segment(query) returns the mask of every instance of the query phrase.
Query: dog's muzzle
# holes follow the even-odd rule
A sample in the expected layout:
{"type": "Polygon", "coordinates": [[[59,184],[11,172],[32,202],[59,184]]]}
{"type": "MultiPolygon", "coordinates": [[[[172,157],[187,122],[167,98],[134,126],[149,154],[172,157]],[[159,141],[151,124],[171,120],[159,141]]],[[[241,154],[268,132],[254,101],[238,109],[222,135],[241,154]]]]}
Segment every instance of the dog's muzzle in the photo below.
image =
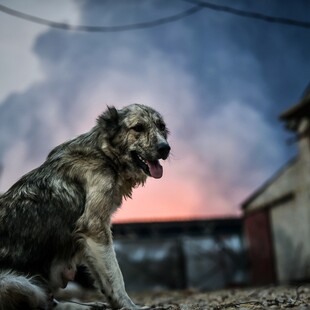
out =
{"type": "Polygon", "coordinates": [[[133,159],[140,168],[149,176],[151,176],[157,179],[162,177],[163,173],[163,168],[158,160],[162,159],[164,160],[168,158],[171,149],[168,143],[166,142],[160,142],[157,146],[157,158],[153,159],[144,158],[139,154],[135,151],[131,152],[133,159]]]}
{"type": "Polygon", "coordinates": [[[171,148],[168,143],[164,142],[161,142],[158,146],[157,152],[158,150],[159,158],[160,158],[164,160],[168,158],[171,148]]]}
{"type": "Polygon", "coordinates": [[[154,161],[149,161],[147,162],[148,168],[148,170],[151,176],[155,178],[161,178],[163,174],[163,168],[160,163],[159,160],[159,159],[163,159],[164,160],[168,158],[170,151],[171,148],[167,142],[160,142],[157,147],[158,159],[154,161]]]}

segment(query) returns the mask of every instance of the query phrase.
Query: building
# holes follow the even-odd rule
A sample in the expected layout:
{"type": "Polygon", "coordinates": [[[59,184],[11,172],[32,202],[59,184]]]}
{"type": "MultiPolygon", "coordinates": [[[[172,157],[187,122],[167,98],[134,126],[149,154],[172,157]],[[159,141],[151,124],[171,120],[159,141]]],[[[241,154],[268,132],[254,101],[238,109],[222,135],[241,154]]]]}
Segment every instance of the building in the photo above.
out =
{"type": "Polygon", "coordinates": [[[242,205],[244,212],[244,222],[246,238],[248,242],[249,252],[249,258],[251,266],[251,276],[253,284],[282,283],[298,282],[310,279],[310,161],[310,89],[308,89],[300,102],[282,114],[280,118],[285,124],[286,128],[292,132],[298,145],[298,155],[279,171],[245,201],[242,205]]]}
{"type": "Polygon", "coordinates": [[[125,279],[126,286],[129,291],[143,291],[193,288],[207,290],[213,290],[227,287],[244,286],[248,281],[243,233],[242,220],[238,218],[229,218],[225,219],[205,219],[181,221],[167,221],[144,223],[126,223],[113,225],[114,244],[119,264],[125,279]]]}

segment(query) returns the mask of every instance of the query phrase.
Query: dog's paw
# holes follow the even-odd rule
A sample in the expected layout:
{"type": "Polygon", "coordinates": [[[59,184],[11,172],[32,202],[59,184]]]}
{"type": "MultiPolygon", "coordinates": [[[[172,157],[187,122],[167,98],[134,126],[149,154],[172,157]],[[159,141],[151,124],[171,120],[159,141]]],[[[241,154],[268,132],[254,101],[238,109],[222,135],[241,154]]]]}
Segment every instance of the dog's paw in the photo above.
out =
{"type": "Polygon", "coordinates": [[[141,306],[135,305],[135,307],[127,308],[129,307],[123,307],[119,310],[150,310],[151,308],[147,306],[141,306]]]}

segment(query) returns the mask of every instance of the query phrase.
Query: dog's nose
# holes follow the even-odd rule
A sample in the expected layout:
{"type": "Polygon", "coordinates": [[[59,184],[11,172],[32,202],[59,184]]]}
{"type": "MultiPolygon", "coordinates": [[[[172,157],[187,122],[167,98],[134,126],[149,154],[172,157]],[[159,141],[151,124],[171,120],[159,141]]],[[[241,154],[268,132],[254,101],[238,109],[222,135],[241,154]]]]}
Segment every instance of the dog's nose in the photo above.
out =
{"type": "Polygon", "coordinates": [[[159,142],[158,149],[158,153],[160,157],[161,158],[165,160],[168,156],[171,148],[170,148],[169,144],[165,142],[161,142],[160,144],[159,142]]]}

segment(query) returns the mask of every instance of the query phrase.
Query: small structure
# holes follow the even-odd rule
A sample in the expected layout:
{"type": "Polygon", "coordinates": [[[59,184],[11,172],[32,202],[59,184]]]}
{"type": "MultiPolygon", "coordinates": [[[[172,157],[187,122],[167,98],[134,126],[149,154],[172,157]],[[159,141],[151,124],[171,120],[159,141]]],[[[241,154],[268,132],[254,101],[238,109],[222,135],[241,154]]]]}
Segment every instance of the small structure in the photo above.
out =
{"type": "Polygon", "coordinates": [[[249,258],[251,266],[252,283],[257,285],[277,282],[282,283],[298,282],[310,279],[310,158],[310,89],[308,89],[301,101],[281,115],[280,119],[285,123],[287,129],[294,133],[298,144],[298,155],[279,171],[243,203],[245,232],[249,249],[249,258]]]}
{"type": "Polygon", "coordinates": [[[195,289],[211,290],[248,284],[242,224],[242,220],[238,218],[227,218],[225,219],[207,219],[142,223],[133,223],[113,224],[114,243],[117,256],[125,281],[128,291],[142,291],[197,288],[195,289]]]}

